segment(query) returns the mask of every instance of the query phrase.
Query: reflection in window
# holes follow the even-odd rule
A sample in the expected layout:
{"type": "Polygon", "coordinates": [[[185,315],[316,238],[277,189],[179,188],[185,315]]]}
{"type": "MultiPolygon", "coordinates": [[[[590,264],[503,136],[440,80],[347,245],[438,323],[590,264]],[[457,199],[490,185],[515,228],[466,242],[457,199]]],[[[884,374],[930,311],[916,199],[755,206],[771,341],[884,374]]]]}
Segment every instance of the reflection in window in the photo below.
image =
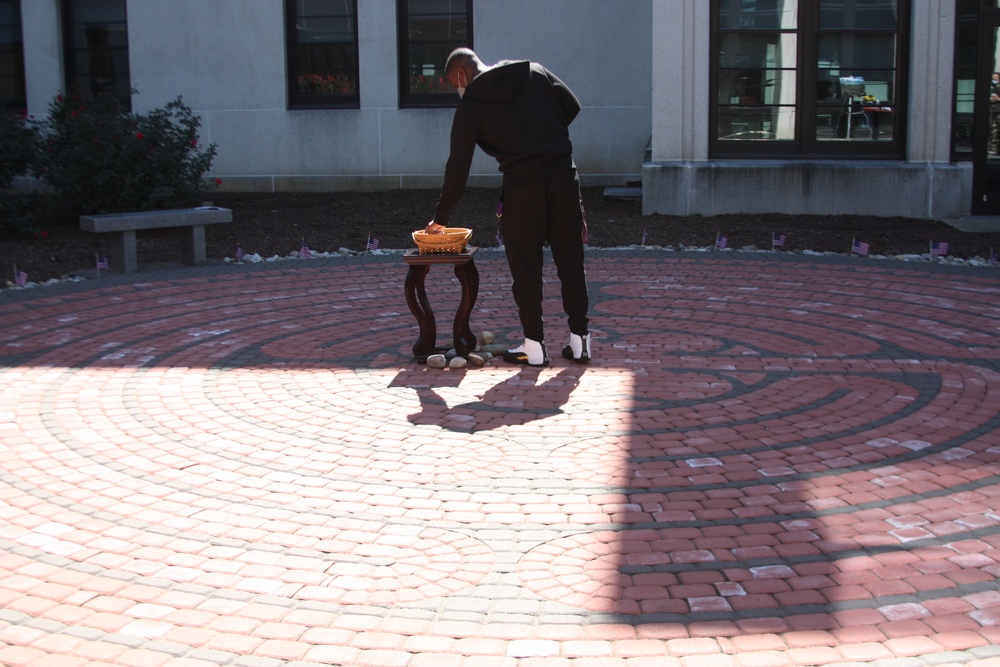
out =
{"type": "Polygon", "coordinates": [[[955,81],[952,132],[952,160],[972,160],[974,130],[973,117],[976,94],[976,74],[979,25],[979,0],[958,0],[955,48],[955,81]]]}
{"type": "Polygon", "coordinates": [[[900,67],[907,20],[899,15],[908,8],[908,0],[714,0],[713,69],[715,134],[710,143],[713,156],[768,153],[773,155],[840,154],[844,153],[898,155],[902,149],[898,136],[898,118],[900,67]],[[871,146],[871,140],[885,140],[884,146],[871,146]]]}
{"type": "Polygon", "coordinates": [[[398,26],[400,62],[400,105],[405,107],[436,106],[453,106],[458,99],[454,91],[450,88],[444,75],[444,65],[449,54],[456,48],[466,46],[472,48],[471,24],[472,20],[472,0],[398,0],[398,26]]]}
{"type": "MultiPolygon", "coordinates": [[[[718,87],[718,102],[719,138],[727,140],[760,139],[790,139],[794,137],[797,55],[797,35],[787,32],[730,33],[722,36],[719,54],[718,87]]],[[[794,11],[781,14],[787,19],[794,17],[794,11]]]]}
{"type": "Polygon", "coordinates": [[[19,0],[0,0],[0,109],[26,110],[26,102],[23,45],[19,0]]]}
{"type": "Polygon", "coordinates": [[[355,108],[359,106],[358,75],[357,0],[286,0],[286,21],[287,27],[289,108],[333,108],[338,107],[355,108]]]}
{"type": "Polygon", "coordinates": [[[130,74],[128,50],[128,38],[125,0],[63,0],[64,32],[63,36],[66,67],[66,86],[68,90],[79,93],[92,94],[115,91],[127,97],[130,91],[130,74]]]}

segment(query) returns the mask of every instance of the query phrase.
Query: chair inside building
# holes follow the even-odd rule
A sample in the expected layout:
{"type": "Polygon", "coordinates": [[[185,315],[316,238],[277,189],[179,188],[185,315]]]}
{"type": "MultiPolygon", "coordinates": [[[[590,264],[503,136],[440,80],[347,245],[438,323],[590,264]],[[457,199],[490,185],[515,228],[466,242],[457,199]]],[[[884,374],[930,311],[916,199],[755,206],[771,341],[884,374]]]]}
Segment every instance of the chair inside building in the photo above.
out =
{"type": "Polygon", "coordinates": [[[864,79],[860,77],[840,77],[841,97],[845,108],[846,126],[843,136],[849,139],[853,138],[853,130],[860,129],[867,131],[869,140],[873,136],[871,127],[867,115],[863,109],[862,99],[866,94],[866,88],[864,79]]]}

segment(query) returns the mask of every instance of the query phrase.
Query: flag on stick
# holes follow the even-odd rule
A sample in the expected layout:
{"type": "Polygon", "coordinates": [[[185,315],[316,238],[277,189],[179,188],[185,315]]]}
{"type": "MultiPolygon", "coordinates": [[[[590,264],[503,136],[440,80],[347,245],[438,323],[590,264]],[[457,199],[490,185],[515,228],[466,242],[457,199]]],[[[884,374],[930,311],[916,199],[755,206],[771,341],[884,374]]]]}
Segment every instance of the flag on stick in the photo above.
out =
{"type": "Polygon", "coordinates": [[[379,250],[379,246],[380,246],[378,238],[374,238],[369,235],[368,240],[366,246],[366,251],[372,251],[379,250]]]}
{"type": "Polygon", "coordinates": [[[312,254],[311,250],[306,246],[303,239],[301,247],[299,253],[299,257],[307,259],[311,258],[312,254]]]}
{"type": "Polygon", "coordinates": [[[864,242],[860,242],[856,240],[852,240],[852,246],[851,253],[856,253],[863,256],[867,256],[869,254],[870,248],[869,244],[864,242]]]}
{"type": "Polygon", "coordinates": [[[727,247],[728,241],[727,237],[721,236],[718,232],[715,246],[718,249],[724,249],[727,247]]]}
{"type": "Polygon", "coordinates": [[[931,241],[930,246],[930,255],[935,256],[944,256],[948,254],[949,246],[948,242],[935,242],[931,241]]]}
{"type": "Polygon", "coordinates": [[[26,272],[18,270],[15,264],[14,269],[15,284],[20,287],[24,287],[28,281],[28,276],[26,272]]]}
{"type": "Polygon", "coordinates": [[[647,230],[643,229],[641,241],[641,245],[644,246],[646,245],[647,235],[647,230]]]}
{"type": "Polygon", "coordinates": [[[237,245],[234,253],[236,261],[242,263],[244,256],[244,252],[241,246],[237,245]]]}
{"type": "Polygon", "coordinates": [[[497,233],[496,231],[495,239],[499,248],[504,246],[504,242],[502,234],[500,230],[498,229],[497,233]]]}
{"type": "Polygon", "coordinates": [[[772,233],[772,250],[776,247],[782,247],[785,245],[786,237],[784,234],[772,233]]]}

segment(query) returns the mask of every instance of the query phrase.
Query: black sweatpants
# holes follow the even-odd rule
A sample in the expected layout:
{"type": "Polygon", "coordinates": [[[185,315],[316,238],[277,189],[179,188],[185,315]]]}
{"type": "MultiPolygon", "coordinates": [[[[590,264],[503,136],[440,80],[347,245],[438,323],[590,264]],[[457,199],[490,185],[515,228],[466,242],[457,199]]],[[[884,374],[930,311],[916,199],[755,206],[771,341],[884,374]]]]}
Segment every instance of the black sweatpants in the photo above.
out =
{"type": "Polygon", "coordinates": [[[589,298],[584,265],[583,226],[579,182],[575,167],[546,179],[521,186],[505,188],[500,226],[513,283],[512,291],[525,337],[539,341],[544,340],[543,308],[543,282],[544,244],[549,243],[561,286],[562,303],[571,333],[582,335],[588,332],[589,298]]]}

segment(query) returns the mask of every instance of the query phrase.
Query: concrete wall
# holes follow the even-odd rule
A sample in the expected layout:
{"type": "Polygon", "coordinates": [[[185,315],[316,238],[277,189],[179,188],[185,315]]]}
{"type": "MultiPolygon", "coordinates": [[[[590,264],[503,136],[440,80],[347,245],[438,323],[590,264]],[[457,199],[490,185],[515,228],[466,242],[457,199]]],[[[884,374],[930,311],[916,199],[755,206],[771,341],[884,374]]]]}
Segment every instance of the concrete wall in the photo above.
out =
{"type": "Polygon", "coordinates": [[[664,162],[647,165],[643,182],[643,208],[648,213],[708,216],[735,213],[775,213],[828,215],[859,214],[939,219],[957,217],[971,188],[971,166],[967,164],[852,161],[709,160],[664,162]]]}
{"type": "MultiPolygon", "coordinates": [[[[452,109],[398,109],[396,3],[389,0],[359,0],[360,110],[287,110],[284,12],[282,0],[127,0],[132,83],[138,92],[132,103],[136,113],[156,108],[179,96],[202,119],[201,140],[219,146],[211,176],[223,178],[223,190],[364,190],[406,187],[439,187],[447,155],[452,109]]],[[[473,18],[475,47],[485,61],[530,58],[542,62],[574,89],[585,108],[570,129],[583,182],[589,184],[619,184],[640,178],[645,148],[651,133],[651,0],[475,0],[473,18]]],[[[33,0],[22,4],[30,113],[41,117],[63,86],[59,0],[33,0]]],[[[469,185],[499,184],[495,161],[478,153],[469,185]]]]}

